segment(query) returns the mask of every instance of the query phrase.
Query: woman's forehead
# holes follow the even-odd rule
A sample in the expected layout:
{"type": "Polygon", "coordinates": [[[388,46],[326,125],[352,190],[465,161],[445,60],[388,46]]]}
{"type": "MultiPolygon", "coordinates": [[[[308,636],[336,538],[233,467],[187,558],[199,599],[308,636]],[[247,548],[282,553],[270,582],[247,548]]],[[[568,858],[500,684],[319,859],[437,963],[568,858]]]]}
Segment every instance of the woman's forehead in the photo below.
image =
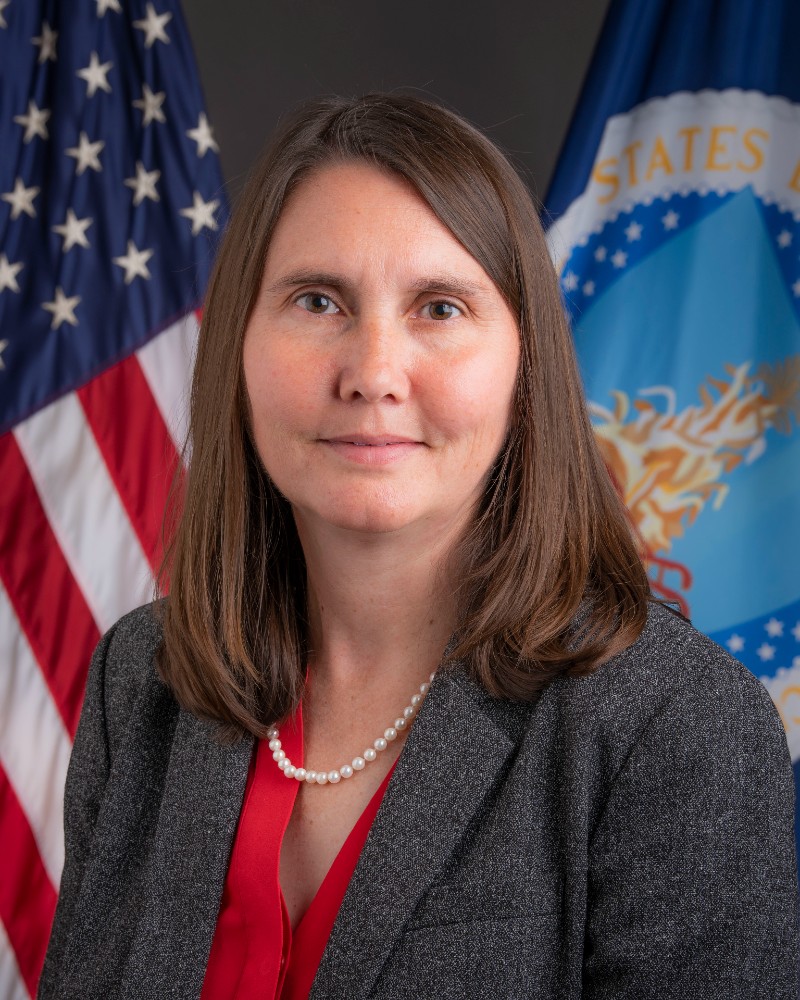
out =
{"type": "Polygon", "coordinates": [[[457,273],[464,284],[489,286],[491,282],[481,266],[437,216],[408,180],[399,175],[364,162],[347,161],[317,169],[297,184],[279,216],[267,255],[265,282],[281,280],[291,273],[318,270],[355,280],[358,275],[418,281],[436,274],[448,275],[451,282],[457,273]]]}

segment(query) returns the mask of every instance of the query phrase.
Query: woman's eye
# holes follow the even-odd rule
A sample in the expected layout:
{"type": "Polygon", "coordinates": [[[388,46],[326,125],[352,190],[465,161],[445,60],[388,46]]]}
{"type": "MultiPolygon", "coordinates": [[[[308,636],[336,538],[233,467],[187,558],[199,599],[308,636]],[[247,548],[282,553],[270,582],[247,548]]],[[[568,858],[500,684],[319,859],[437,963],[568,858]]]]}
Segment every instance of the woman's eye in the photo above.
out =
{"type": "Polygon", "coordinates": [[[429,317],[436,320],[446,320],[451,319],[461,314],[461,310],[452,303],[445,301],[436,301],[427,304],[424,308],[428,310],[429,317]]]}
{"type": "Polygon", "coordinates": [[[296,298],[296,303],[306,310],[316,315],[331,314],[339,309],[328,296],[318,293],[306,293],[296,298]]]}

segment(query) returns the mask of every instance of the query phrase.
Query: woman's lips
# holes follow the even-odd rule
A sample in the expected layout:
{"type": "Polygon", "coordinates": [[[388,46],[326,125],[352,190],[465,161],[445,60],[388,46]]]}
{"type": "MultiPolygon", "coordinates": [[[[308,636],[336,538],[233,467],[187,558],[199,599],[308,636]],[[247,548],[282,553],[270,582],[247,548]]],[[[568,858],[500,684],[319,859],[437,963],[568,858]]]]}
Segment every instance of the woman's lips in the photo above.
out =
{"type": "Polygon", "coordinates": [[[402,460],[421,448],[425,447],[423,443],[409,438],[390,436],[372,436],[355,435],[324,439],[322,443],[343,459],[358,464],[372,466],[383,466],[402,460]]]}

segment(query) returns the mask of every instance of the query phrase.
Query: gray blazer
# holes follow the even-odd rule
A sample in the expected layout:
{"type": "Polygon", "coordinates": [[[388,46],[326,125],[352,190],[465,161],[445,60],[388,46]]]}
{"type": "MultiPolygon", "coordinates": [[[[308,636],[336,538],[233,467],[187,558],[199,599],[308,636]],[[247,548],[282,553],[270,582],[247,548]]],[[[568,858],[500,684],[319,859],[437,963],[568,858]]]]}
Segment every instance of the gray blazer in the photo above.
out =
{"type": "MultiPolygon", "coordinates": [[[[535,707],[491,698],[458,667],[439,671],[404,747],[337,917],[312,989],[313,999],[473,998],[737,1000],[741,998],[797,999],[798,987],[792,772],[782,727],[766,691],[748,671],[678,617],[655,605],[640,640],[588,678],[556,680],[535,707]]],[[[66,789],[66,867],[38,997],[156,1000],[199,997],[252,750],[250,738],[225,747],[214,739],[214,727],[183,712],[157,677],[152,663],[161,632],[149,608],[125,616],[103,640],[94,657],[66,789]]]]}

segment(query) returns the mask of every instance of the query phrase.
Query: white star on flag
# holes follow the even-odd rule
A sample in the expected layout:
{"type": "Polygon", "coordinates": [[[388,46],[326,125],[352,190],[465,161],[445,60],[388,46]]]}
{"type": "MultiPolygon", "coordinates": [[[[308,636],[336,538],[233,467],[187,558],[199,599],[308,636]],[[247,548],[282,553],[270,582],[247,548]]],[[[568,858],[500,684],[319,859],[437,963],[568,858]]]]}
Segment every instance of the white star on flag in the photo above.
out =
{"type": "Polygon", "coordinates": [[[48,132],[46,124],[51,115],[50,110],[39,109],[34,101],[30,100],[28,103],[28,110],[26,115],[19,115],[14,117],[12,121],[25,127],[24,143],[28,144],[36,135],[46,140],[48,140],[48,132]]]}
{"type": "Polygon", "coordinates": [[[20,177],[15,180],[14,191],[0,195],[3,200],[12,205],[11,214],[12,221],[17,219],[23,211],[32,218],[36,218],[36,212],[33,206],[33,201],[40,192],[40,187],[25,188],[25,187],[20,177]]]}
{"type": "Polygon", "coordinates": [[[728,648],[731,653],[737,653],[743,650],[745,643],[743,638],[734,632],[729,638],[726,643],[728,648]]]}
{"type": "Polygon", "coordinates": [[[20,262],[10,263],[5,253],[0,254],[0,292],[8,289],[18,294],[20,290],[16,277],[22,269],[24,265],[20,262]]]}
{"type": "Polygon", "coordinates": [[[38,58],[38,63],[41,64],[50,59],[56,62],[56,45],[58,36],[58,32],[53,31],[46,20],[42,26],[42,34],[31,39],[32,43],[40,47],[40,52],[38,58]]]}
{"type": "Polygon", "coordinates": [[[165,31],[165,26],[172,18],[172,13],[157,14],[152,3],[146,3],[146,18],[133,22],[134,26],[145,33],[145,47],[150,48],[157,41],[169,44],[170,40],[165,31]]]}
{"type": "MultiPolygon", "coordinates": [[[[5,370],[6,366],[4,361],[2,355],[4,351],[8,346],[8,340],[0,340],[0,370],[5,370]]],[[[0,24],[0,27],[5,27],[5,24],[0,24]]],[[[0,19],[2,14],[0,9],[0,19]]]]}
{"type": "Polygon", "coordinates": [[[213,131],[210,126],[205,113],[201,113],[199,119],[197,127],[193,129],[187,130],[186,135],[194,141],[197,145],[197,155],[202,158],[208,150],[219,153],[219,147],[213,136],[213,131]]]}
{"type": "Polygon", "coordinates": [[[58,286],[55,291],[55,299],[51,302],[46,302],[42,304],[42,308],[52,313],[53,317],[51,324],[51,329],[55,329],[65,322],[73,326],[77,326],[78,324],[74,311],[81,300],[80,296],[67,297],[64,293],[62,287],[58,286]]]}
{"type": "Polygon", "coordinates": [[[204,227],[213,230],[218,230],[218,225],[213,216],[214,211],[218,208],[220,203],[216,199],[205,203],[200,195],[196,190],[193,194],[193,206],[179,211],[181,215],[190,219],[192,223],[192,235],[197,236],[204,227]]]}
{"type": "Polygon", "coordinates": [[[756,650],[757,654],[762,661],[769,661],[773,659],[775,654],[775,647],[765,642],[756,650]]]}
{"type": "Polygon", "coordinates": [[[78,219],[72,209],[68,209],[65,222],[60,225],[52,226],[53,231],[62,236],[64,241],[61,251],[65,253],[77,245],[88,249],[90,245],[85,231],[92,225],[92,218],[78,219]]]}
{"type": "Polygon", "coordinates": [[[777,240],[778,246],[783,249],[788,247],[792,242],[792,233],[786,230],[784,230],[778,235],[777,240]]]}
{"type": "Polygon", "coordinates": [[[96,0],[97,8],[96,12],[98,17],[103,17],[108,10],[111,10],[118,13],[122,12],[121,8],[119,4],[119,0],[96,0]]]}
{"type": "Polygon", "coordinates": [[[783,635],[784,623],[778,620],[773,616],[765,625],[764,627],[769,637],[773,638],[776,637],[780,637],[783,635]]]}
{"type": "Polygon", "coordinates": [[[568,271],[563,277],[562,282],[564,289],[568,291],[573,291],[578,287],[579,279],[572,271],[568,271]]]}
{"type": "Polygon", "coordinates": [[[146,263],[154,253],[153,249],[138,250],[132,240],[128,240],[127,247],[127,254],[113,258],[113,262],[125,270],[125,283],[130,284],[137,276],[149,280],[151,276],[146,263]]]}
{"type": "Polygon", "coordinates": [[[679,215],[675,211],[671,210],[662,217],[662,223],[665,230],[673,230],[677,228],[679,223],[679,215]]]}
{"type": "Polygon", "coordinates": [[[132,101],[133,106],[143,111],[143,126],[146,127],[154,121],[163,123],[167,120],[161,107],[164,102],[166,96],[165,92],[160,92],[156,93],[152,92],[146,82],[143,86],[143,95],[141,99],[132,101]]]}
{"type": "MultiPolygon", "coordinates": [[[[6,7],[8,7],[11,1],[12,0],[0,0],[0,28],[7,28],[8,26],[3,13],[6,7]]],[[[7,342],[1,342],[5,344],[7,342]]]]}
{"type": "Polygon", "coordinates": [[[594,257],[596,261],[601,262],[605,261],[607,254],[607,249],[603,246],[598,246],[594,253],[594,257]]]}
{"type": "Polygon", "coordinates": [[[125,179],[124,184],[134,190],[133,203],[136,207],[146,198],[158,202],[160,198],[156,189],[156,183],[161,175],[161,171],[155,170],[148,172],[141,161],[136,162],[136,177],[125,179]]]}
{"type": "Polygon", "coordinates": [[[618,269],[621,269],[625,267],[627,262],[627,255],[623,250],[618,250],[611,258],[613,266],[618,269]]]}
{"type": "Polygon", "coordinates": [[[643,229],[642,225],[634,221],[632,221],[628,227],[624,231],[628,242],[632,242],[640,240],[643,229]]]}
{"type": "Polygon", "coordinates": [[[585,296],[590,297],[594,295],[595,291],[595,283],[591,280],[586,282],[583,286],[582,291],[585,296]]]}
{"type": "Polygon", "coordinates": [[[792,634],[797,641],[800,642],[800,620],[795,625],[791,631],[792,634]]]}
{"type": "Polygon", "coordinates": [[[111,94],[111,87],[108,81],[107,76],[113,65],[112,61],[100,64],[97,51],[91,53],[89,66],[76,71],[76,75],[84,80],[87,84],[87,98],[93,97],[99,88],[111,94]]]}
{"type": "Polygon", "coordinates": [[[78,177],[88,168],[100,173],[102,169],[99,159],[99,153],[104,149],[105,141],[90,142],[86,132],[82,131],[79,137],[79,146],[66,149],[66,155],[76,158],[77,164],[76,170],[78,177]]]}

